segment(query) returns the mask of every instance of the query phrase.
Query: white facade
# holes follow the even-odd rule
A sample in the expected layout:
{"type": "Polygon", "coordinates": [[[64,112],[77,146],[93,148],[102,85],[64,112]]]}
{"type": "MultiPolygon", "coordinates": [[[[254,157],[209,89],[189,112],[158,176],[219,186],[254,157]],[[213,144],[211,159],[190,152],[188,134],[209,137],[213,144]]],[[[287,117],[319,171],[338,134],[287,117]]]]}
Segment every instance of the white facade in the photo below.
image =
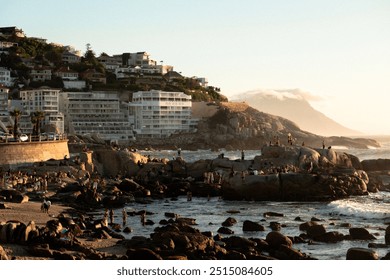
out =
{"type": "Polygon", "coordinates": [[[32,69],[30,73],[30,75],[33,81],[42,81],[51,80],[52,76],[52,72],[50,68],[46,67],[37,67],[33,69],[32,69]]]}
{"type": "Polygon", "coordinates": [[[103,139],[108,140],[128,141],[134,138],[132,128],[127,117],[127,111],[121,109],[118,93],[114,92],[63,92],[61,95],[61,110],[65,117],[65,129],[68,133],[81,135],[88,134],[92,135],[95,134],[103,139]]]}
{"type": "Polygon", "coordinates": [[[7,116],[9,115],[8,104],[8,95],[9,89],[5,87],[0,85],[0,116],[7,116]]]}
{"type": "Polygon", "coordinates": [[[59,133],[64,133],[64,122],[63,115],[59,111],[59,96],[60,90],[43,87],[37,89],[20,91],[20,95],[22,102],[23,113],[30,114],[34,112],[40,111],[45,113],[45,118],[42,125],[55,125],[59,133]]]}
{"type": "Polygon", "coordinates": [[[0,67],[0,84],[2,84],[7,87],[8,87],[12,86],[11,71],[3,67],[0,67]]]}
{"type": "Polygon", "coordinates": [[[141,91],[133,94],[133,99],[129,106],[130,115],[134,116],[134,127],[138,137],[157,138],[167,137],[174,133],[183,132],[189,132],[191,129],[191,109],[192,105],[191,96],[180,92],[168,92],[153,90],[149,91],[141,91]]]}

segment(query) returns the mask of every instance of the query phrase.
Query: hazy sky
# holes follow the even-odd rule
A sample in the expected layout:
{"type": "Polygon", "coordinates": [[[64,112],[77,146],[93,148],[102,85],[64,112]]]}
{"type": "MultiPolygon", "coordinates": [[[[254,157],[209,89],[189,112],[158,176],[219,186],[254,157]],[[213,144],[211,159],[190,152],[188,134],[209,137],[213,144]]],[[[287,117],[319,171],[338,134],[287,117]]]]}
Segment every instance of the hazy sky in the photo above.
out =
{"type": "Polygon", "coordinates": [[[350,128],[371,134],[390,134],[390,0],[257,0],[225,1],[209,0],[187,1],[183,0],[93,1],[70,0],[64,1],[49,0],[19,1],[0,0],[0,26],[16,26],[24,30],[27,36],[44,38],[51,42],[73,45],[84,53],[88,42],[98,56],[103,51],[111,55],[126,52],[148,51],[152,59],[174,66],[175,70],[186,76],[207,77],[210,85],[220,87],[223,94],[229,97],[246,91],[258,89],[300,89],[323,100],[310,102],[314,107],[338,122],[350,128]]]}

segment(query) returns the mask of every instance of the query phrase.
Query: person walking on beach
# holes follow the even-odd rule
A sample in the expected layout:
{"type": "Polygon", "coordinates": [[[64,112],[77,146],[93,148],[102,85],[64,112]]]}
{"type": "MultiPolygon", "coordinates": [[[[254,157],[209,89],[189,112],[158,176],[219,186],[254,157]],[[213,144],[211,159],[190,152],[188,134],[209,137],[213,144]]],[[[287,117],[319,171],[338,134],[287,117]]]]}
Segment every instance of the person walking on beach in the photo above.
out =
{"type": "Polygon", "coordinates": [[[241,160],[243,161],[245,158],[245,154],[243,149],[241,152],[241,160]]]}

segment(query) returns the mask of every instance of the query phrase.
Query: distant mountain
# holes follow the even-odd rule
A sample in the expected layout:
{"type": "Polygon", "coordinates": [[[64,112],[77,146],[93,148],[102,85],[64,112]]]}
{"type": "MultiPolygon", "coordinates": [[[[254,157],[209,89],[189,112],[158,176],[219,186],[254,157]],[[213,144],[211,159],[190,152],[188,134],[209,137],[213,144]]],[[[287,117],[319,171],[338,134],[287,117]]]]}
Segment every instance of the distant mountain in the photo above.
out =
{"type": "Polygon", "coordinates": [[[297,90],[257,90],[243,93],[238,96],[234,96],[230,99],[233,101],[245,101],[252,107],[258,110],[266,113],[283,117],[294,122],[303,130],[316,134],[326,136],[356,136],[363,135],[363,133],[345,127],[313,108],[307,100],[310,96],[306,93],[296,89],[297,90]]]}

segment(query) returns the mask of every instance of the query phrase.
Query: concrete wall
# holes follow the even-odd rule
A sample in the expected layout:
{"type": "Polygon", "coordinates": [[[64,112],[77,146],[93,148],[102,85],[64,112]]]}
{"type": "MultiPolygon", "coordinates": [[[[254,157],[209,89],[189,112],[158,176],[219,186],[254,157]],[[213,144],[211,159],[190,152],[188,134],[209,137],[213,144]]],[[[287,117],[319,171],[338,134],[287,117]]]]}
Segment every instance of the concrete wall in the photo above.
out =
{"type": "Polygon", "coordinates": [[[0,166],[10,167],[13,166],[30,164],[36,162],[46,161],[50,159],[54,159],[58,160],[63,159],[65,155],[69,158],[68,141],[66,140],[58,140],[56,141],[32,142],[0,143],[0,166]]]}

